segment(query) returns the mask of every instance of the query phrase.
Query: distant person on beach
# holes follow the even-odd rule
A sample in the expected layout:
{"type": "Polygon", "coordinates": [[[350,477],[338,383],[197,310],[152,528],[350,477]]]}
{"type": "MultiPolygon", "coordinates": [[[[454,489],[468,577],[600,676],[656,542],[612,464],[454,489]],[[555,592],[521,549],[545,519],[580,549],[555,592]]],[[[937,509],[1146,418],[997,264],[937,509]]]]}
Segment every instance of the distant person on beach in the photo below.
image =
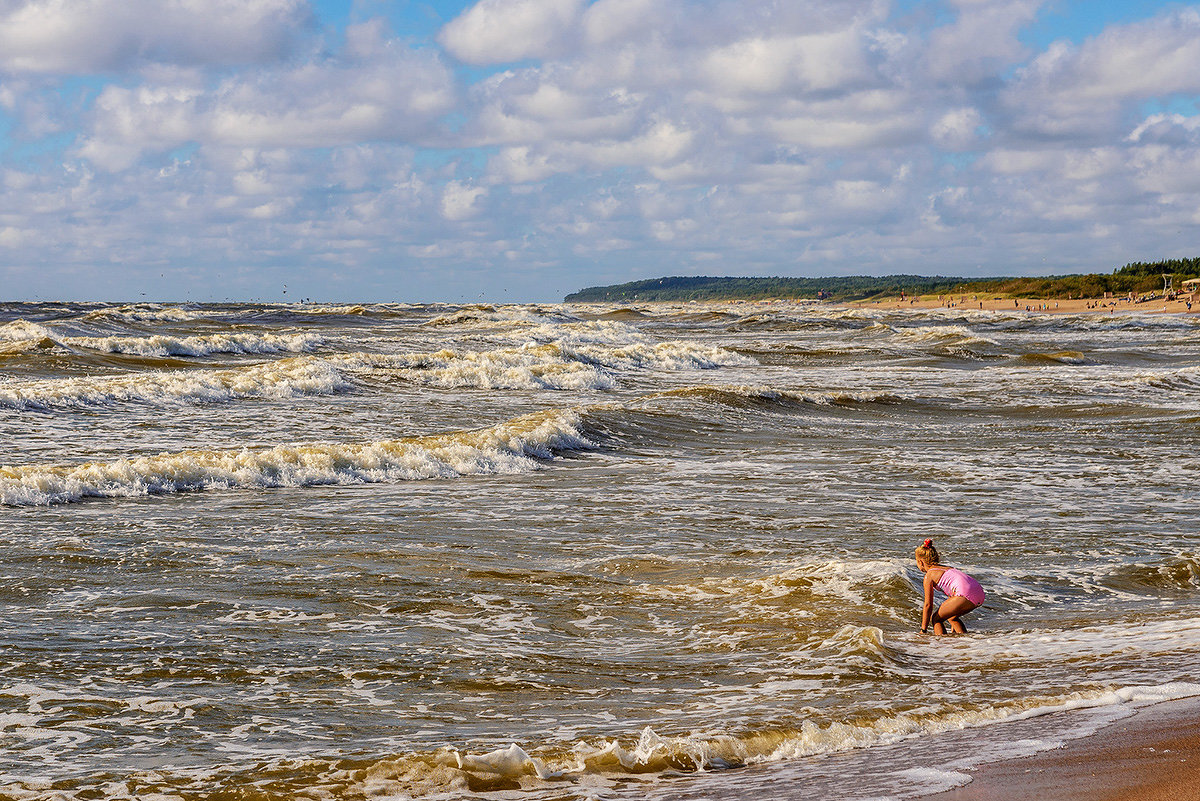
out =
{"type": "Polygon", "coordinates": [[[932,627],[934,635],[943,635],[947,633],[944,624],[948,623],[954,633],[965,634],[967,630],[959,618],[984,603],[985,593],[978,581],[959,570],[941,565],[939,555],[931,539],[926,539],[923,544],[915,549],[915,556],[918,568],[924,573],[924,601],[921,623],[921,633],[925,633],[932,627]],[[946,600],[934,611],[934,594],[936,588],[947,596],[946,600]]]}

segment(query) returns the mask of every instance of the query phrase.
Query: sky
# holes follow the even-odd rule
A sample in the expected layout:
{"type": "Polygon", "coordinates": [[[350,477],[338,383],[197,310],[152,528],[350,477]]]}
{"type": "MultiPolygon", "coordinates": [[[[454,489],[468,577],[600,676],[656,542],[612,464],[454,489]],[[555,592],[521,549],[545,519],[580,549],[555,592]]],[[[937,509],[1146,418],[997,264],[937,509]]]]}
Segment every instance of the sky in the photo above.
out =
{"type": "Polygon", "coordinates": [[[555,301],[582,287],[671,275],[807,276],[912,274],[974,276],[1108,272],[1129,262],[1200,256],[1200,3],[1093,0],[95,0],[0,0],[0,300],[555,301]]]}

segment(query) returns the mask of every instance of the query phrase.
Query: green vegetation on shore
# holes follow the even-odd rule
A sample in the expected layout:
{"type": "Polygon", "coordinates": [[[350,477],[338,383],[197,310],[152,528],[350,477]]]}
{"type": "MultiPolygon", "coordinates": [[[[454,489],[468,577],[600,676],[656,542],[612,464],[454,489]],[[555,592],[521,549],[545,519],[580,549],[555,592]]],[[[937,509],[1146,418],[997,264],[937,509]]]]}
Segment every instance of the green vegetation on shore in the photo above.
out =
{"type": "Polygon", "coordinates": [[[1173,276],[1175,289],[1184,279],[1200,277],[1199,257],[1151,262],[1134,262],[1117,269],[1110,274],[1078,274],[1043,277],[964,278],[908,275],[807,278],[666,277],[601,287],[590,287],[566,296],[565,302],[588,302],[793,299],[811,299],[858,300],[906,295],[972,293],[1017,298],[1102,297],[1107,291],[1117,295],[1146,293],[1163,290],[1163,274],[1173,276]]]}

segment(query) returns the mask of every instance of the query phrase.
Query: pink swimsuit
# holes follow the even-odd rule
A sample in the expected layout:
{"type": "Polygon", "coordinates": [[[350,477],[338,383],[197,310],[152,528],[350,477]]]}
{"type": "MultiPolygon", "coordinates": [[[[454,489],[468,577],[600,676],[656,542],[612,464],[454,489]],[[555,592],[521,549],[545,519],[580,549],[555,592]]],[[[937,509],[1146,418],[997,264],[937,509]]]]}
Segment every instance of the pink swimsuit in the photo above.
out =
{"type": "Polygon", "coordinates": [[[936,586],[949,597],[960,596],[965,598],[977,606],[981,605],[985,598],[984,590],[977,580],[954,568],[946,568],[936,586]]]}

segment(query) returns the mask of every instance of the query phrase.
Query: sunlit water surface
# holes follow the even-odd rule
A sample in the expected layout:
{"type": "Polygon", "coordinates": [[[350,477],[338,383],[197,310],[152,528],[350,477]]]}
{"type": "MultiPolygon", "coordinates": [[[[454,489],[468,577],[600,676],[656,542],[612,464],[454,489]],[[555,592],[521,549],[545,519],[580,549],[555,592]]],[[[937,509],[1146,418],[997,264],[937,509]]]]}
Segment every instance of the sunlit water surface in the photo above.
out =
{"type": "Polygon", "coordinates": [[[1032,752],[1100,725],[1138,702],[1200,693],[1200,325],[1194,317],[851,310],[800,304],[638,306],[365,306],[0,304],[0,522],[0,798],[751,798],[908,798],[965,781],[951,752],[1032,752]],[[939,640],[918,634],[920,576],[910,554],[925,537],[987,588],[987,605],[967,618],[971,636],[939,640]]]}

